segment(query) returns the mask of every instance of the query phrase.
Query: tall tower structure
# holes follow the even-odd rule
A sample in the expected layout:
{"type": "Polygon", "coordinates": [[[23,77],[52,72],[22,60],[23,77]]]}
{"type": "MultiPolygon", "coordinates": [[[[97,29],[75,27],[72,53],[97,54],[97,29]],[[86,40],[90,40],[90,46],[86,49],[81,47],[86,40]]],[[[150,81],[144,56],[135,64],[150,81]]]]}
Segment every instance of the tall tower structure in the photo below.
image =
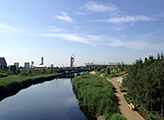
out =
{"type": "Polygon", "coordinates": [[[0,65],[7,65],[6,61],[4,57],[0,57],[0,65]]]}
{"type": "Polygon", "coordinates": [[[41,61],[40,65],[44,65],[44,59],[45,58],[41,57],[41,61]]]}
{"type": "Polygon", "coordinates": [[[19,67],[19,62],[14,62],[14,65],[17,67],[19,67]]]}
{"type": "Polygon", "coordinates": [[[25,68],[29,68],[30,67],[30,63],[29,62],[25,62],[24,65],[25,68]]]}
{"type": "Polygon", "coordinates": [[[72,54],[70,60],[70,67],[73,67],[73,63],[75,62],[75,56],[76,55],[72,54]]]}

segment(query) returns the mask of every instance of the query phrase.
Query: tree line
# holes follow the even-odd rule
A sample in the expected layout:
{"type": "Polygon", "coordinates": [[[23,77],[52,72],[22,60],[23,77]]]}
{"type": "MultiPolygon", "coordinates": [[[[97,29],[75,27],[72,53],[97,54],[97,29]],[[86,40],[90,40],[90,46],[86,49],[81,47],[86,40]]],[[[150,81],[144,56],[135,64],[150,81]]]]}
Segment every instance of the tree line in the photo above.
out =
{"type": "Polygon", "coordinates": [[[9,75],[17,75],[30,76],[44,74],[52,74],[53,72],[52,68],[26,68],[28,69],[24,68],[21,68],[17,67],[14,65],[9,66],[9,67],[5,65],[0,65],[0,77],[7,77],[9,75]]]}
{"type": "Polygon", "coordinates": [[[149,58],[145,58],[143,62],[142,59],[136,60],[136,62],[134,64],[129,67],[128,74],[126,82],[127,88],[127,92],[129,96],[137,102],[144,106],[144,107],[152,112],[153,111],[159,111],[163,117],[163,113],[164,95],[164,58],[163,53],[160,54],[158,53],[156,58],[152,56],[149,56],[149,58]]]}

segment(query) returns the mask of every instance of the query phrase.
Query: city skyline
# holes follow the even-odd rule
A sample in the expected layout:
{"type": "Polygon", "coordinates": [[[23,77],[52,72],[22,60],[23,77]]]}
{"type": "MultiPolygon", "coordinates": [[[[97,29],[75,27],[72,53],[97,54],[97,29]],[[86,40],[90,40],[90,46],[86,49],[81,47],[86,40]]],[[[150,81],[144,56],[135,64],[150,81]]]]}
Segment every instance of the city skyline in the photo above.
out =
{"type": "Polygon", "coordinates": [[[164,51],[164,11],[164,1],[160,0],[156,1],[152,0],[147,1],[143,0],[134,1],[128,0],[123,1],[119,0],[118,1],[112,0],[111,1],[105,0],[100,1],[96,0],[92,1],[84,0],[75,1],[71,0],[67,1],[62,0],[58,1],[50,0],[36,1],[30,0],[26,1],[16,0],[12,1],[8,0],[2,0],[0,6],[0,40],[1,44],[0,51],[0,57],[5,57],[7,64],[12,65],[18,61],[20,66],[24,66],[24,62],[28,62],[35,61],[36,66],[40,64],[40,57],[44,56],[45,65],[49,66],[50,64],[54,64],[54,66],[70,66],[70,58],[72,54],[76,55],[75,65],[83,66],[87,63],[96,62],[119,62],[124,61],[125,64],[132,64],[136,59],[148,57],[150,55],[157,56],[157,53],[160,53],[164,51]]]}

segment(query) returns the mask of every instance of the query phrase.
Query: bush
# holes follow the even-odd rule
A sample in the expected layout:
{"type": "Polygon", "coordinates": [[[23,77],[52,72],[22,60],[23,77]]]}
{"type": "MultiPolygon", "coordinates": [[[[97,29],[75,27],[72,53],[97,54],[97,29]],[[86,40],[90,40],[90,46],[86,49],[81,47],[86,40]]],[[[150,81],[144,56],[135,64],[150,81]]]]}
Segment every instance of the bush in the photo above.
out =
{"type": "Polygon", "coordinates": [[[6,77],[9,76],[5,73],[0,73],[0,77],[6,77]]]}
{"type": "Polygon", "coordinates": [[[110,119],[111,120],[128,120],[119,113],[116,113],[112,115],[110,119]]]}
{"type": "Polygon", "coordinates": [[[27,76],[29,74],[25,72],[21,72],[20,75],[23,76],[27,76]]]}
{"type": "Polygon", "coordinates": [[[78,92],[77,98],[80,99],[78,100],[84,103],[81,105],[87,105],[88,109],[91,111],[93,111],[93,113],[101,115],[105,115],[105,118],[109,118],[113,113],[118,113],[119,111],[119,110],[115,101],[115,96],[113,90],[113,85],[105,79],[105,78],[92,75],[88,73],[83,73],[82,75],[74,78],[72,83],[75,88],[78,92]]]}
{"type": "Polygon", "coordinates": [[[120,86],[120,91],[123,92],[127,92],[127,87],[120,86]]]}

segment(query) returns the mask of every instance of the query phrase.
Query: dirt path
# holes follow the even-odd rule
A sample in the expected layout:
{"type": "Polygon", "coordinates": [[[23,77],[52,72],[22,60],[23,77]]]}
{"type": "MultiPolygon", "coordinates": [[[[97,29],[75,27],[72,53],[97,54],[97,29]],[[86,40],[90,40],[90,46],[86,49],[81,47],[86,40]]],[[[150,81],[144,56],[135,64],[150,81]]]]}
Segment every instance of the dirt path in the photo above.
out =
{"type": "Polygon", "coordinates": [[[128,106],[128,105],[123,96],[125,93],[121,93],[119,87],[120,85],[121,87],[121,83],[118,83],[117,81],[118,77],[112,79],[111,80],[107,79],[109,81],[114,85],[115,89],[115,94],[117,101],[117,103],[121,113],[123,113],[121,114],[127,118],[127,120],[145,120],[135,111],[131,110],[128,106]]]}

